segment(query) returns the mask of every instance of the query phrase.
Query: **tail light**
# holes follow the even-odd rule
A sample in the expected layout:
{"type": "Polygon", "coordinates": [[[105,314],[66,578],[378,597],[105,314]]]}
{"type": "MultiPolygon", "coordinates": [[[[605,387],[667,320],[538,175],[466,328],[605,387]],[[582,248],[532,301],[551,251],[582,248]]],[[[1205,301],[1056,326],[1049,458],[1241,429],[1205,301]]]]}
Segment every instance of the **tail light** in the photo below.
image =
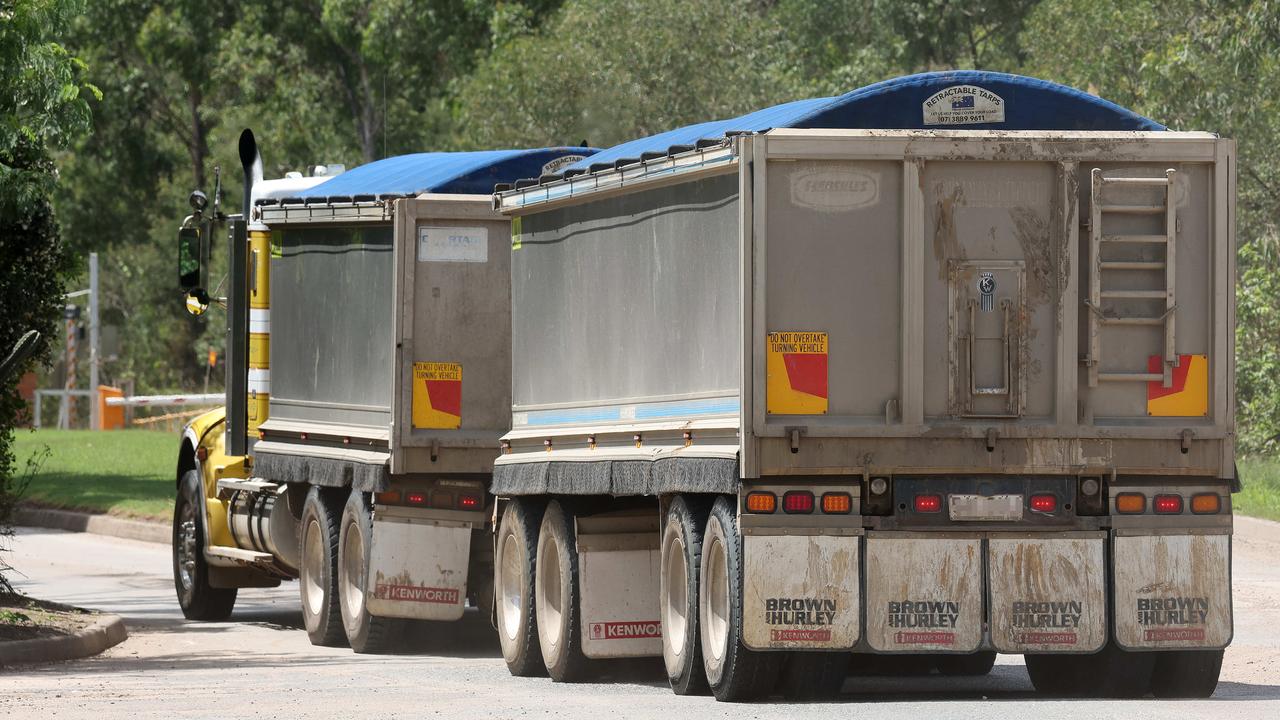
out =
{"type": "Polygon", "coordinates": [[[1145,512],[1146,506],[1146,499],[1144,495],[1140,493],[1130,492],[1116,495],[1115,500],[1115,504],[1117,512],[1123,514],[1139,514],[1145,512]]]}
{"type": "Polygon", "coordinates": [[[470,510],[479,508],[480,504],[480,500],[478,496],[474,495],[464,494],[459,496],[458,503],[458,508],[465,510],[470,510]]]}
{"type": "Polygon", "coordinates": [[[776,496],[770,492],[757,491],[749,493],[746,498],[746,508],[748,512],[759,514],[770,514],[775,512],[776,508],[776,496]]]}
{"type": "Polygon", "coordinates": [[[396,505],[401,503],[401,493],[398,491],[387,491],[376,493],[374,497],[377,504],[388,505],[396,505]]]}
{"type": "Polygon", "coordinates": [[[815,502],[813,493],[808,491],[791,491],[784,494],[783,499],[783,506],[784,512],[791,514],[807,514],[813,512],[815,502]]]}
{"type": "Polygon", "coordinates": [[[1214,514],[1220,512],[1221,508],[1221,501],[1219,496],[1215,493],[1201,493],[1193,496],[1191,502],[1191,511],[1196,514],[1214,514]]]}
{"type": "Polygon", "coordinates": [[[406,504],[412,505],[423,506],[427,505],[427,497],[426,493],[420,492],[408,492],[405,497],[406,504]]]}
{"type": "Polygon", "coordinates": [[[919,513],[936,513],[941,511],[942,505],[942,499],[940,495],[934,494],[921,494],[914,497],[914,510],[919,513]]]}
{"type": "Polygon", "coordinates": [[[851,512],[851,497],[848,493],[840,492],[829,492],[822,495],[822,511],[827,514],[847,514],[851,512]]]}
{"type": "Polygon", "coordinates": [[[1183,501],[1182,496],[1178,495],[1166,494],[1168,495],[1158,495],[1154,498],[1153,505],[1154,511],[1158,514],[1180,514],[1183,509],[1183,501]]]}
{"type": "Polygon", "coordinates": [[[1057,511],[1057,497],[1051,494],[1037,494],[1030,497],[1029,505],[1031,510],[1040,513],[1051,513],[1057,511]]]}

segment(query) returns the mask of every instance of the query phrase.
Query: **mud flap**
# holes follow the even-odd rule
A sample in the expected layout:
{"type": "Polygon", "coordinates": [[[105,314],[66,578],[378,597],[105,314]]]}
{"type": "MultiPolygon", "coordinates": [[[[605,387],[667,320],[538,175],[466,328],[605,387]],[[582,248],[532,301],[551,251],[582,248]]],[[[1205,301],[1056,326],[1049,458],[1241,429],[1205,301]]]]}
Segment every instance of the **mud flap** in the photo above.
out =
{"type": "Polygon", "coordinates": [[[462,616],[465,605],[471,527],[466,524],[416,518],[395,517],[383,519],[374,518],[372,535],[367,602],[370,613],[377,616],[430,620],[457,620],[462,616]]]}
{"type": "Polygon", "coordinates": [[[983,626],[983,589],[981,539],[970,535],[944,535],[934,532],[928,538],[899,532],[867,534],[867,641],[876,651],[914,653],[928,651],[971,653],[981,647],[983,626]]]}
{"type": "Polygon", "coordinates": [[[859,551],[861,538],[856,535],[789,536],[747,535],[744,539],[744,559],[743,642],[751,649],[850,649],[858,642],[860,605],[859,551]]]}
{"type": "Polygon", "coordinates": [[[659,597],[660,552],[657,519],[652,512],[638,517],[626,514],[609,514],[577,518],[576,526],[579,561],[579,584],[582,652],[588,659],[661,656],[662,648],[659,597]]]}
{"type": "Polygon", "coordinates": [[[1230,536],[1226,534],[1118,534],[1113,538],[1115,638],[1120,647],[1132,649],[1163,648],[1223,648],[1229,643],[1234,633],[1230,589],[1230,536]]]}
{"type": "Polygon", "coordinates": [[[1049,652],[1092,653],[1103,647],[1107,638],[1107,610],[1104,532],[1081,532],[1068,537],[1003,536],[992,535],[988,544],[988,561],[990,628],[993,649],[1006,653],[1040,653],[1049,652]]]}

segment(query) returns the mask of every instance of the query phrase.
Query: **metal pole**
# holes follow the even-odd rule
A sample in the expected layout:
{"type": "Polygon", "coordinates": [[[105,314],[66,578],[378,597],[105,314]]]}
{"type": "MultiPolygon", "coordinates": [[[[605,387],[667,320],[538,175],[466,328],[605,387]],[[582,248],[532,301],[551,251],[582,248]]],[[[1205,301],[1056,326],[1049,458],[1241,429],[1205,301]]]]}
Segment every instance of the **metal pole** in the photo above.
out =
{"type": "MultiPolygon", "coordinates": [[[[78,332],[76,319],[72,313],[68,312],[66,322],[66,345],[64,389],[69,391],[77,388],[77,336],[78,332]]],[[[73,422],[73,417],[76,411],[76,400],[69,392],[64,394],[60,410],[59,429],[70,429],[73,422]]]]}
{"type": "Polygon", "coordinates": [[[90,415],[90,427],[94,430],[101,430],[101,419],[99,415],[99,371],[100,353],[98,253],[89,254],[89,278],[90,284],[89,291],[89,341],[90,345],[89,364],[89,381],[91,394],[90,415]]]}

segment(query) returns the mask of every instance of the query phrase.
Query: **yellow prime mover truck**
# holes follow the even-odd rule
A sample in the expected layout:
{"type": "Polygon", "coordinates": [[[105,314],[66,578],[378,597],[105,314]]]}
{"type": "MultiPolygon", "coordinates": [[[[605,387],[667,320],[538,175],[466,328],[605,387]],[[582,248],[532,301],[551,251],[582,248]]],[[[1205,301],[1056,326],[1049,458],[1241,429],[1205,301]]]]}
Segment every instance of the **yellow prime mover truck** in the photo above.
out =
{"type": "Polygon", "coordinates": [[[277,585],[282,579],[298,579],[305,625],[312,642],[374,652],[386,647],[401,619],[455,620],[469,601],[488,609],[492,596],[491,542],[486,527],[491,467],[510,408],[509,221],[491,208],[494,183],[553,172],[589,153],[579,148],[419,154],[388,158],[337,175],[263,181],[255,138],[246,130],[239,145],[246,185],[242,216],[225,218],[198,193],[192,196],[196,211],[179,232],[179,270],[190,308],[201,313],[211,300],[205,281],[214,220],[229,219],[229,269],[227,282],[227,408],[198,418],[184,431],[178,462],[173,544],[174,578],[179,601],[187,618],[222,619],[230,614],[239,588],[277,585]]]}
{"type": "Polygon", "coordinates": [[[965,70],[903,77],[834,97],[797,101],[728,120],[693,125],[605,150],[552,177],[521,182],[495,195],[495,206],[512,220],[512,413],[491,485],[500,516],[495,554],[498,630],[511,672],[573,679],[592,657],[661,656],[676,693],[710,689],[718,699],[820,695],[838,688],[854,656],[923,655],[942,673],[984,673],[997,653],[1024,654],[1032,681],[1041,692],[1098,696],[1208,696],[1233,633],[1230,576],[1233,485],[1234,143],[1205,132],[1177,132],[1101,99],[1051,82],[965,70]]]}

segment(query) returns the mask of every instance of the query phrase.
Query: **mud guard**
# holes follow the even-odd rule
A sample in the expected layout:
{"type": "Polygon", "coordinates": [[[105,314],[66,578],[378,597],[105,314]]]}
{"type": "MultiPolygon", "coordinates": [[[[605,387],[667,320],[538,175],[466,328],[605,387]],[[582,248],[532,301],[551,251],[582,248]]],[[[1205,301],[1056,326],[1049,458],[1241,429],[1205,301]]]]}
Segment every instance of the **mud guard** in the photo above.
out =
{"type": "Polygon", "coordinates": [[[931,533],[927,536],[898,532],[882,533],[870,532],[867,541],[867,641],[874,650],[887,653],[918,653],[922,652],[971,653],[979,649],[983,639],[982,537],[971,534],[931,533]]]}
{"type": "Polygon", "coordinates": [[[744,537],[744,569],[743,642],[750,649],[852,649],[860,639],[860,539],[858,535],[794,535],[780,536],[751,534],[744,537]]]}
{"type": "Polygon", "coordinates": [[[1128,649],[1218,649],[1230,643],[1233,633],[1230,579],[1230,531],[1211,531],[1198,534],[1117,530],[1113,541],[1115,640],[1122,647],[1128,649]]]}
{"type": "Polygon", "coordinates": [[[1102,532],[1080,532],[1048,538],[1032,535],[992,535],[988,545],[988,569],[991,642],[995,650],[1004,653],[1092,653],[1102,648],[1108,639],[1105,550],[1106,533],[1102,532]]]}
{"type": "Polygon", "coordinates": [[[448,621],[460,619],[464,611],[472,529],[468,523],[409,517],[380,517],[375,512],[370,553],[367,605],[370,613],[376,616],[448,621]]]}

